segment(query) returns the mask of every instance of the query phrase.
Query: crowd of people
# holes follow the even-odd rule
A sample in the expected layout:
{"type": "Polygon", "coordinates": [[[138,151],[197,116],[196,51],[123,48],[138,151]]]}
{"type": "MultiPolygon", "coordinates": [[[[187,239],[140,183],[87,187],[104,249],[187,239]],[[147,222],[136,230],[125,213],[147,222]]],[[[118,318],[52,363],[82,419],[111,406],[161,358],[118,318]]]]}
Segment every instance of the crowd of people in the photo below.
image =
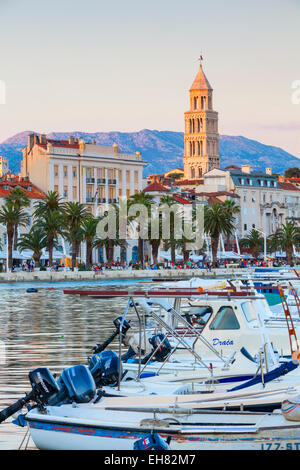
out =
{"type": "MultiPolygon", "coordinates": [[[[212,262],[204,257],[204,260],[194,261],[189,260],[189,261],[185,263],[181,261],[175,263],[167,260],[162,263],[156,264],[145,261],[144,265],[136,261],[130,261],[129,263],[121,264],[120,260],[118,259],[110,264],[103,262],[94,264],[91,269],[95,272],[102,272],[106,270],[138,270],[179,269],[203,269],[209,271],[211,271],[213,267],[220,268],[233,268],[276,267],[287,266],[286,260],[282,259],[270,260],[250,260],[242,257],[239,261],[235,260],[218,260],[217,265],[214,267],[212,262]]],[[[20,264],[14,264],[11,271],[20,271],[31,272],[35,270],[35,264],[33,260],[28,260],[20,264]]],[[[70,268],[65,266],[64,264],[56,263],[51,266],[47,265],[37,269],[42,270],[49,270],[54,271],[70,270],[70,268]]],[[[84,263],[80,263],[76,269],[83,271],[85,271],[86,267],[84,263]]]]}

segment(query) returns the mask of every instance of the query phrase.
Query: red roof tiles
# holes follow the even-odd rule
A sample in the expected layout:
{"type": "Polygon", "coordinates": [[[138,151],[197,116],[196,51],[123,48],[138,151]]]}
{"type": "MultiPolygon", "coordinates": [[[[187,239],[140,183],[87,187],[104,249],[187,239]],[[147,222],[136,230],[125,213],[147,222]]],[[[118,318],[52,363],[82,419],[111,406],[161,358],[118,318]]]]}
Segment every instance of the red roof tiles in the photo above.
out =
{"type": "Polygon", "coordinates": [[[45,194],[41,191],[29,181],[24,181],[22,178],[16,177],[15,178],[7,180],[1,180],[0,183],[0,197],[7,197],[12,189],[15,189],[16,187],[20,187],[26,194],[30,199],[42,199],[46,198],[45,194]]]}
{"type": "Polygon", "coordinates": [[[167,192],[168,190],[168,188],[164,187],[164,186],[157,182],[154,182],[150,184],[144,189],[144,192],[167,192]]]}

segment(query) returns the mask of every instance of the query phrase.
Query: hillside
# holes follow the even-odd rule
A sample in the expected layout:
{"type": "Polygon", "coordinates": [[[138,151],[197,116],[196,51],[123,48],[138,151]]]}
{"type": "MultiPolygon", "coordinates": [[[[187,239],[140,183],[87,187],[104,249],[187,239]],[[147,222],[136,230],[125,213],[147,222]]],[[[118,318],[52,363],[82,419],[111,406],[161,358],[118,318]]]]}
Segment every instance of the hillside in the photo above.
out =
{"type": "MultiPolygon", "coordinates": [[[[145,176],[152,173],[162,173],[176,167],[182,167],[183,145],[183,132],[161,131],[144,129],[140,131],[131,133],[119,132],[98,132],[94,133],[76,132],[53,132],[48,134],[48,138],[68,139],[69,135],[82,138],[86,141],[96,140],[98,144],[107,145],[118,144],[120,151],[129,152],[141,151],[143,159],[148,163],[144,171],[145,176]]],[[[220,135],[221,168],[231,164],[239,165],[249,163],[257,170],[264,171],[266,167],[271,167],[274,173],[282,173],[288,168],[300,165],[300,159],[278,147],[266,145],[257,141],[241,136],[220,135]]],[[[0,144],[0,155],[8,157],[10,169],[14,172],[19,172],[22,155],[21,149],[27,144],[27,136],[31,131],[26,131],[15,135],[0,144]]]]}

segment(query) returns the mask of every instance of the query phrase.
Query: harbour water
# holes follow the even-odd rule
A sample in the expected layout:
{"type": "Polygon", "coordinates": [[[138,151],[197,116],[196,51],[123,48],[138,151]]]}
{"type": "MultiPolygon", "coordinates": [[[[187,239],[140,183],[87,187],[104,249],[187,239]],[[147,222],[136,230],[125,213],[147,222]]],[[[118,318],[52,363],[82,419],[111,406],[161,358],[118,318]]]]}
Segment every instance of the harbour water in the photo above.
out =
{"type": "MultiPolygon", "coordinates": [[[[87,364],[87,358],[92,352],[92,348],[95,344],[104,340],[114,331],[113,319],[123,314],[127,300],[120,298],[103,300],[63,294],[63,289],[81,289],[90,288],[113,289],[128,286],[134,287],[148,281],[98,281],[93,282],[85,281],[81,282],[41,283],[28,283],[0,284],[1,307],[0,312],[0,341],[4,341],[5,351],[5,359],[4,364],[0,364],[0,409],[5,408],[30,390],[28,378],[28,372],[37,367],[48,367],[52,373],[60,373],[62,369],[77,364],[87,364]],[[28,287],[36,287],[38,291],[34,293],[27,293],[28,287]]],[[[26,428],[20,428],[8,422],[0,424],[0,449],[18,449],[26,432],[26,428]]],[[[29,441],[28,448],[34,448],[33,442],[29,441]]],[[[22,447],[27,445],[26,439],[22,447]]]]}

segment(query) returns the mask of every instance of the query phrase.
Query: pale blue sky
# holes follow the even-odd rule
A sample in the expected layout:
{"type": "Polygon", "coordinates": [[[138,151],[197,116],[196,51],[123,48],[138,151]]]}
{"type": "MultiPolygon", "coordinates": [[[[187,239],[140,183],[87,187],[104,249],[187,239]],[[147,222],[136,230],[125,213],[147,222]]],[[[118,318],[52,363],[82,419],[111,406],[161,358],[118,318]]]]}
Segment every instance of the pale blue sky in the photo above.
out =
{"type": "Polygon", "coordinates": [[[219,112],[219,126],[221,134],[242,135],[268,144],[277,145],[300,157],[300,105],[291,104],[292,82],[300,79],[300,0],[294,0],[113,0],[109,1],[95,0],[0,0],[0,79],[6,82],[6,105],[0,105],[0,141],[24,130],[35,130],[40,132],[61,131],[137,131],[144,128],[163,130],[183,131],[183,114],[188,108],[188,90],[197,72],[199,54],[204,55],[204,70],[214,90],[214,109],[219,112]]]}

